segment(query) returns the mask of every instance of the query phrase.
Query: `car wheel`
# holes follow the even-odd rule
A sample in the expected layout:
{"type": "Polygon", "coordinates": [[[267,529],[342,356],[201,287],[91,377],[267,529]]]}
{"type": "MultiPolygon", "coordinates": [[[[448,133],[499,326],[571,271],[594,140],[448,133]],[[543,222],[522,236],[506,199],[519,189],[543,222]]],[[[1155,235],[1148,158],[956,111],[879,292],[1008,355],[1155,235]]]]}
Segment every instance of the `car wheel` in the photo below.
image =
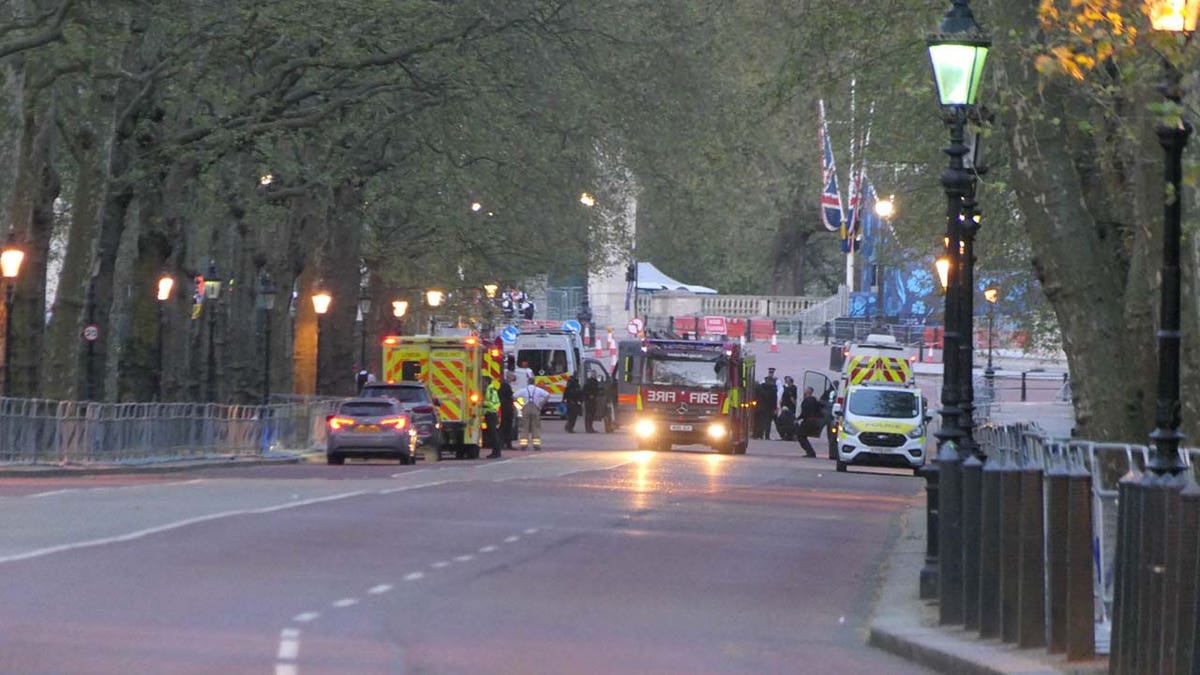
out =
{"type": "Polygon", "coordinates": [[[327,453],[327,464],[332,465],[343,465],[345,461],[344,456],[336,453],[327,453]]]}
{"type": "Polygon", "coordinates": [[[836,464],[836,472],[847,472],[847,464],[839,459],[836,464]]]}

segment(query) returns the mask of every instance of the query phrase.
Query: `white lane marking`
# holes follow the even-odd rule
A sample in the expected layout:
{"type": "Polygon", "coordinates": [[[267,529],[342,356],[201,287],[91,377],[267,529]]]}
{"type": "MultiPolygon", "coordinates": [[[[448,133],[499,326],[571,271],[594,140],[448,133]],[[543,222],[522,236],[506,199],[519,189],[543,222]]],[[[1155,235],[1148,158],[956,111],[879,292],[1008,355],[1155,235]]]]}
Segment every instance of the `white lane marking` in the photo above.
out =
{"type": "Polygon", "coordinates": [[[358,603],[360,601],[356,598],[344,598],[336,601],[332,603],[332,606],[339,608],[344,608],[352,606],[358,603]]]}
{"type": "Polygon", "coordinates": [[[504,541],[506,543],[514,543],[520,540],[521,537],[517,535],[513,535],[505,538],[504,541]]]}
{"type": "Polygon", "coordinates": [[[450,562],[446,561],[438,561],[431,564],[431,567],[438,569],[444,568],[450,565],[450,562]]]}
{"type": "Polygon", "coordinates": [[[480,553],[488,553],[495,552],[498,547],[494,545],[489,545],[481,548],[479,550],[480,553]]]}
{"type": "Polygon", "coordinates": [[[295,664],[278,663],[275,668],[275,675],[298,675],[298,670],[295,664]]]}
{"type": "Polygon", "coordinates": [[[198,484],[203,482],[207,479],[192,479],[192,480],[161,483],[141,483],[132,485],[118,486],[105,486],[90,488],[68,488],[37,493],[26,495],[27,498],[42,498],[74,493],[89,492],[105,492],[129,489],[137,489],[151,487],[167,487],[198,484]]]}
{"type": "Polygon", "coordinates": [[[304,612],[293,617],[293,621],[300,623],[305,623],[313,621],[320,617],[320,612],[304,612]]]}
{"type": "Polygon", "coordinates": [[[445,480],[426,483],[422,483],[418,485],[387,489],[378,491],[378,494],[386,495],[418,488],[424,488],[437,486],[447,484],[456,481],[445,480]]]}
{"type": "Polygon", "coordinates": [[[295,661],[299,653],[300,641],[299,643],[300,632],[298,629],[290,628],[286,628],[281,631],[281,636],[278,649],[277,660],[295,661]]]}
{"type": "Polygon", "coordinates": [[[456,556],[455,560],[458,562],[468,562],[474,559],[474,556],[469,554],[465,555],[456,556]]]}
{"type": "Polygon", "coordinates": [[[537,533],[539,529],[535,528],[528,528],[524,530],[524,534],[528,535],[532,535],[537,533]]]}
{"type": "Polygon", "coordinates": [[[390,584],[380,584],[375,586],[368,590],[369,594],[377,595],[386,593],[394,587],[390,584]]]}
{"type": "Polygon", "coordinates": [[[420,579],[424,577],[424,572],[411,572],[413,573],[406,574],[403,578],[404,581],[415,581],[420,579]]]}
{"type": "Polygon", "coordinates": [[[367,491],[354,491],[267,507],[226,511],[189,518],[116,536],[95,539],[49,547],[12,555],[0,557],[0,564],[27,560],[56,553],[116,543],[132,541],[152,535],[188,526],[236,516],[271,513],[298,507],[339,500],[371,493],[367,491]]]}

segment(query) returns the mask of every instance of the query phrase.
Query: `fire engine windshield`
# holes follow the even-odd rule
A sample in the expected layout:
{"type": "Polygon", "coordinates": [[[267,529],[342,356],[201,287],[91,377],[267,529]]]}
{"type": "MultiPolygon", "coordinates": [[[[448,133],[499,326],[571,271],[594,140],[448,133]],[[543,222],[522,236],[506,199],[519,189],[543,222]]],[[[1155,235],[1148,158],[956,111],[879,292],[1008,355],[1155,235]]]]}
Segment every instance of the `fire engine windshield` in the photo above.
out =
{"type": "Polygon", "coordinates": [[[648,358],[646,362],[646,376],[643,383],[672,386],[712,388],[724,387],[726,383],[725,373],[727,369],[719,367],[718,362],[692,359],[648,358]]]}
{"type": "Polygon", "coordinates": [[[566,350],[546,349],[522,349],[517,352],[517,364],[526,363],[534,374],[547,376],[564,374],[568,372],[568,359],[566,350]]]}
{"type": "Polygon", "coordinates": [[[920,414],[919,400],[915,392],[888,390],[877,390],[869,388],[858,388],[850,393],[848,404],[849,411],[856,415],[867,417],[903,419],[912,419],[920,414]]]}

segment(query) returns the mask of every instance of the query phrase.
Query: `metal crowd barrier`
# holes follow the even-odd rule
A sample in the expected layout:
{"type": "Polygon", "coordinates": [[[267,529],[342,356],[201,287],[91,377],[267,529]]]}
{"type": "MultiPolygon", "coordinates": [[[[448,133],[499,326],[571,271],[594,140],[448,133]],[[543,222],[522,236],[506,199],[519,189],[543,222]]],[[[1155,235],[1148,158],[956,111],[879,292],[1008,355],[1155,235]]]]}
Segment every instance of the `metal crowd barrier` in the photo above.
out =
{"type": "Polygon", "coordinates": [[[235,455],[258,455],[287,450],[305,450],[320,447],[324,442],[324,420],[331,407],[328,400],[314,400],[259,406],[246,406],[190,403],[106,403],[0,398],[0,462],[27,464],[58,463],[133,463],[235,455]]]}
{"type": "MultiPolygon", "coordinates": [[[[982,460],[940,452],[937,469],[942,476],[940,506],[932,517],[957,524],[960,533],[939,534],[937,599],[942,624],[960,624],[984,638],[996,638],[1023,648],[1044,648],[1074,661],[1112,652],[1114,672],[1143,672],[1146,620],[1135,611],[1149,592],[1144,582],[1161,584],[1163,579],[1116,572],[1120,561],[1144,543],[1146,523],[1162,520],[1130,513],[1131,504],[1119,498],[1129,486],[1140,481],[1150,453],[1143,445],[1100,443],[1051,438],[1035,424],[981,425],[974,434],[982,460]],[[1126,598],[1124,635],[1121,625],[1121,594],[1126,598]],[[947,471],[956,478],[947,483],[947,471]]],[[[1196,531],[1200,525],[1200,490],[1190,478],[1167,510],[1182,515],[1160,531],[1176,543],[1165,566],[1181,579],[1198,567],[1196,531]],[[1189,498],[1196,504],[1195,514],[1188,510],[1189,498]]],[[[1192,660],[1195,587],[1180,581],[1179,626],[1160,639],[1163,664],[1176,657],[1192,660]]],[[[1182,452],[1192,474],[1200,450],[1182,452]]]]}

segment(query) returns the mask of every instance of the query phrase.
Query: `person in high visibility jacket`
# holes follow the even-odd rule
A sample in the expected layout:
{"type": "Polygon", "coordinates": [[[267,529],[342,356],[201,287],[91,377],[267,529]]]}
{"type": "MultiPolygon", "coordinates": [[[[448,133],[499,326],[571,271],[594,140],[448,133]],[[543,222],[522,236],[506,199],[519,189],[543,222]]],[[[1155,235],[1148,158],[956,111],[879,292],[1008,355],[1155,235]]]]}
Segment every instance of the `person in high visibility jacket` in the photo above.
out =
{"type": "Polygon", "coordinates": [[[518,444],[519,449],[527,449],[531,443],[534,450],[541,450],[541,409],[547,402],[550,396],[548,391],[531,382],[526,386],[515,393],[516,402],[521,414],[520,421],[521,432],[518,444]]]}
{"type": "Polygon", "coordinates": [[[490,377],[483,377],[484,389],[483,405],[484,413],[484,438],[492,451],[486,458],[500,458],[502,444],[500,426],[500,406],[499,383],[492,382],[490,377]]]}

